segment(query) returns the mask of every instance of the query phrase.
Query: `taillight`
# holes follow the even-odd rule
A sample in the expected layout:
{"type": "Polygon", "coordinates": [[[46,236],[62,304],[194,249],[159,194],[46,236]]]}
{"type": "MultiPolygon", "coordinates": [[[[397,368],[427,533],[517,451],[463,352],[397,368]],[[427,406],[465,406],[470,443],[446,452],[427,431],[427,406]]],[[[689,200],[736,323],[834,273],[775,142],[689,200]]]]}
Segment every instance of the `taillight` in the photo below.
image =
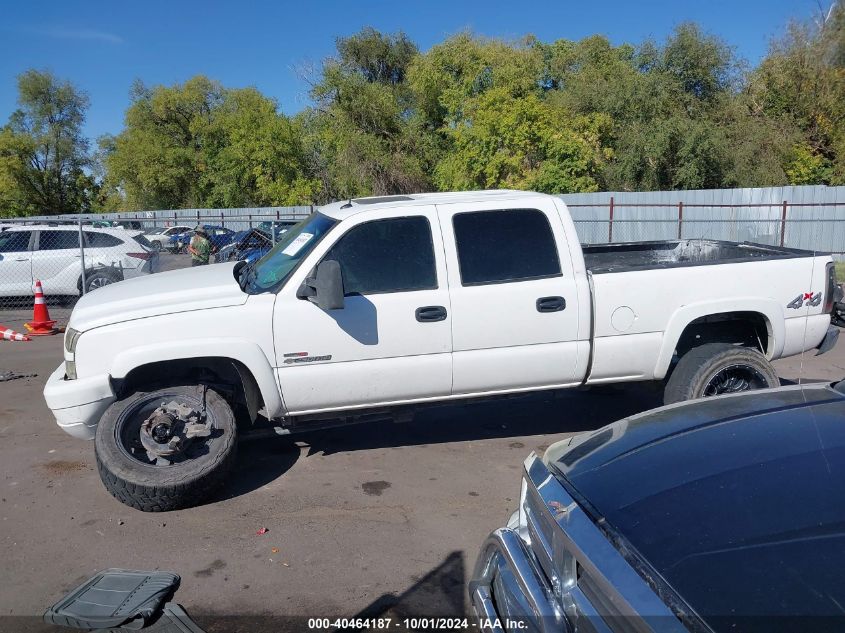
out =
{"type": "Polygon", "coordinates": [[[151,253],[145,252],[131,252],[126,254],[126,256],[135,258],[143,260],[149,260],[151,257],[151,253]]]}
{"type": "Polygon", "coordinates": [[[826,266],[826,284],[824,305],[823,309],[823,313],[828,313],[832,312],[836,298],[836,283],[835,266],[833,262],[829,262],[826,266]]]}

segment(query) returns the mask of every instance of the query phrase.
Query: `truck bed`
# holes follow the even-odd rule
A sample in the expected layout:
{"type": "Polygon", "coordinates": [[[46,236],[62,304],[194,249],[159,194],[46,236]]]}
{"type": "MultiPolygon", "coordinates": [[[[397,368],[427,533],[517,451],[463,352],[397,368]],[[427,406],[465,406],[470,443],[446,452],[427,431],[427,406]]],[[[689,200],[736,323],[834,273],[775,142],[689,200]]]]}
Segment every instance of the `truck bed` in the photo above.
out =
{"type": "Polygon", "coordinates": [[[816,252],[745,242],[741,243],[701,239],[659,241],[590,245],[582,245],[586,268],[594,274],[689,266],[694,266],[814,256],[816,252]]]}

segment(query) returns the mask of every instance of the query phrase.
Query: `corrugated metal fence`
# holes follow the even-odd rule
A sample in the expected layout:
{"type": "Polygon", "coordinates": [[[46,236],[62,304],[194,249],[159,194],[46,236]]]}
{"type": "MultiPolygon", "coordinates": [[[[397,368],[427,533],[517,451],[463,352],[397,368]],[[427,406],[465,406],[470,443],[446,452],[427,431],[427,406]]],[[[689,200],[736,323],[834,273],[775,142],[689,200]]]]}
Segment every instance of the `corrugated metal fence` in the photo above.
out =
{"type": "Polygon", "coordinates": [[[704,238],[738,241],[747,241],[830,252],[845,256],[845,187],[797,186],[789,187],[653,192],[611,192],[561,195],[576,223],[581,241],[585,243],[619,242],[661,239],[704,238]]]}
{"type": "MultiPolygon", "coordinates": [[[[201,224],[222,226],[237,231],[253,228],[266,221],[287,220],[299,220],[312,213],[315,207],[307,205],[286,207],[259,207],[216,209],[187,209],[144,211],[100,214],[64,215],[57,217],[71,219],[112,220],[139,220],[147,227],[169,225],[192,225],[201,224]]],[[[54,219],[58,216],[47,217],[43,216],[39,219],[54,219]]]]}
{"type": "MultiPolygon", "coordinates": [[[[756,242],[830,252],[845,257],[845,187],[805,186],[784,187],[650,192],[609,192],[559,195],[569,206],[582,243],[595,243],[687,238],[703,238],[756,242]]],[[[146,226],[179,223],[197,223],[221,225],[236,230],[242,230],[268,220],[298,219],[311,213],[313,206],[225,209],[189,209],[149,211],[83,216],[106,219],[138,219],[146,226]]],[[[76,219],[77,215],[64,216],[76,219]]]]}

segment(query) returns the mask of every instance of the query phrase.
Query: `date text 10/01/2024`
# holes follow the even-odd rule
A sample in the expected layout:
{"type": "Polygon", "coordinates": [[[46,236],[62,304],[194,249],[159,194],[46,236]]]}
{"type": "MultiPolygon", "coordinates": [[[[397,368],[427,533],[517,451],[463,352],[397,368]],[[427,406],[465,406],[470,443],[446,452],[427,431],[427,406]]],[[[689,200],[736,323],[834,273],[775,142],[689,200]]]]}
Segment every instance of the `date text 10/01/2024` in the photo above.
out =
{"type": "Polygon", "coordinates": [[[308,619],[308,628],[312,630],[327,629],[333,629],[388,630],[394,628],[414,630],[456,630],[477,629],[488,630],[496,628],[503,628],[507,630],[519,630],[527,628],[527,623],[522,620],[516,620],[482,619],[478,620],[465,618],[435,618],[414,617],[401,619],[383,618],[312,618],[308,619]]]}

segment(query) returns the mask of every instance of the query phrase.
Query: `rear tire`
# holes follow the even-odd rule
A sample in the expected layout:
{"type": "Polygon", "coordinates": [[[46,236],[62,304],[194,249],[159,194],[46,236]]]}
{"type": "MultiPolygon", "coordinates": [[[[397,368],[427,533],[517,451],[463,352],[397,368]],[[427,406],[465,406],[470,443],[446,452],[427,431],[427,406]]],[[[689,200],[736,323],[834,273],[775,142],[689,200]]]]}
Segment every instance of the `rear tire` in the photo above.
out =
{"type": "Polygon", "coordinates": [[[113,404],[106,412],[98,425],[95,438],[96,461],[101,479],[107,490],[117,499],[128,506],[147,512],[171,511],[201,504],[222,484],[233,465],[236,457],[237,428],[231,406],[216,392],[208,388],[205,394],[206,414],[216,431],[211,437],[193,440],[197,455],[192,457],[187,450],[184,460],[165,465],[151,463],[143,450],[138,450],[131,445],[135,435],[133,429],[140,425],[139,418],[147,418],[149,408],[173,400],[193,406],[202,401],[202,386],[193,385],[162,388],[154,391],[135,393],[113,404]]]}
{"type": "Polygon", "coordinates": [[[722,343],[710,343],[691,349],[682,356],[668,380],[664,390],[664,405],[699,398],[780,386],[780,382],[775,370],[765,356],[755,349],[722,343]]]}
{"type": "Polygon", "coordinates": [[[109,285],[118,281],[113,275],[103,272],[93,272],[87,274],[85,280],[86,288],[86,292],[90,292],[104,286],[109,285]]]}

